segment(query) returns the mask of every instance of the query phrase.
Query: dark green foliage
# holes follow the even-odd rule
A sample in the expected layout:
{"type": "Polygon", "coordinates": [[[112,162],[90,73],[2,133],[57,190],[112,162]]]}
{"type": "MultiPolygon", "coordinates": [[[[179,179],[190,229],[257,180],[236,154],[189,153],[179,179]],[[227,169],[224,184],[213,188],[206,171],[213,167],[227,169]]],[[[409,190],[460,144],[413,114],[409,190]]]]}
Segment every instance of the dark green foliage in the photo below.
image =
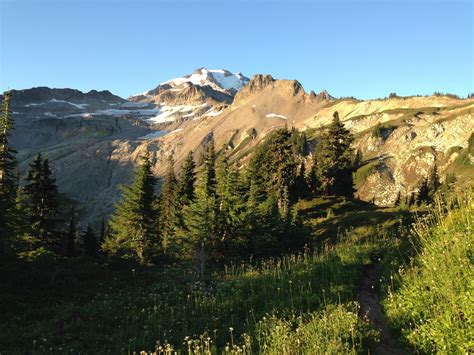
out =
{"type": "Polygon", "coordinates": [[[305,156],[309,155],[309,148],[306,133],[304,132],[300,132],[293,127],[291,130],[291,136],[290,140],[291,142],[294,155],[298,155],[305,156]]]}
{"type": "Polygon", "coordinates": [[[320,191],[326,195],[344,196],[351,197],[354,191],[352,175],[354,171],[354,155],[351,147],[354,137],[343,125],[340,120],[337,112],[334,112],[333,121],[325,131],[320,135],[315,153],[316,173],[320,186],[320,191]]]}
{"type": "Polygon", "coordinates": [[[83,248],[83,253],[88,256],[92,257],[96,257],[98,255],[99,249],[99,245],[98,240],[92,228],[91,227],[90,223],[89,223],[86,230],[83,234],[82,236],[83,248]]]}
{"type": "Polygon", "coordinates": [[[151,257],[156,251],[159,246],[158,212],[156,204],[155,186],[157,181],[151,170],[151,163],[148,151],[142,158],[142,165],[135,171],[134,180],[131,186],[124,186],[122,190],[122,199],[117,203],[115,211],[110,220],[111,235],[107,237],[102,246],[102,248],[110,254],[128,258],[136,258],[141,263],[146,263],[150,261],[151,257]]]}
{"type": "Polygon", "coordinates": [[[357,149],[356,154],[354,160],[354,168],[356,169],[360,167],[362,165],[363,159],[362,151],[359,149],[357,149]]]}
{"type": "Polygon", "coordinates": [[[0,255],[2,255],[7,246],[8,240],[12,237],[15,232],[17,223],[16,204],[17,180],[17,175],[15,169],[17,164],[15,157],[16,151],[11,148],[9,139],[14,122],[11,116],[10,107],[11,93],[5,92],[3,96],[2,110],[0,120],[0,255]]]}
{"type": "Polygon", "coordinates": [[[75,255],[76,251],[75,243],[76,233],[76,225],[75,212],[75,208],[73,207],[71,211],[71,218],[70,218],[68,230],[66,235],[66,239],[65,254],[68,257],[72,257],[75,255]]]}
{"type": "Polygon", "coordinates": [[[207,146],[206,151],[203,157],[203,171],[202,169],[203,186],[205,190],[205,194],[208,196],[215,196],[216,190],[216,170],[215,166],[216,162],[216,155],[215,151],[214,142],[212,141],[210,145],[207,146]]]}
{"type": "MultiPolygon", "coordinates": [[[[255,192],[258,196],[251,196],[251,198],[257,197],[260,203],[270,196],[275,198],[279,206],[282,206],[284,193],[285,189],[294,191],[298,166],[292,143],[291,144],[292,134],[285,128],[276,131],[268,137],[266,141],[258,148],[250,162],[249,167],[249,177],[252,188],[260,190],[255,192]]],[[[253,195],[253,190],[250,195],[253,195]]]]}
{"type": "Polygon", "coordinates": [[[440,179],[438,173],[437,167],[436,163],[430,171],[429,176],[423,179],[420,184],[418,188],[418,193],[416,202],[419,206],[422,202],[429,204],[434,200],[434,196],[439,189],[441,185],[440,179]]]}
{"type": "Polygon", "coordinates": [[[26,179],[26,183],[23,190],[25,199],[25,205],[29,223],[30,233],[36,240],[40,246],[44,246],[48,248],[59,248],[58,234],[55,230],[55,225],[59,210],[58,190],[49,167],[49,162],[47,158],[43,159],[39,153],[31,165],[26,179]]]}
{"type": "Polygon", "coordinates": [[[236,168],[229,166],[229,162],[227,157],[224,156],[218,161],[217,174],[217,237],[224,245],[225,249],[230,252],[234,243],[234,238],[238,238],[243,226],[245,214],[245,203],[242,191],[239,191],[239,175],[236,168]]]}
{"type": "Polygon", "coordinates": [[[471,134],[468,140],[468,152],[472,155],[474,155],[474,133],[471,133],[471,134]]]}
{"type": "Polygon", "coordinates": [[[174,248],[176,232],[180,224],[180,219],[179,215],[181,207],[178,182],[174,169],[174,160],[172,156],[168,158],[168,170],[165,176],[159,201],[160,209],[160,224],[162,242],[164,253],[173,252],[174,248]]]}
{"type": "Polygon", "coordinates": [[[195,173],[196,166],[194,160],[192,151],[190,151],[187,156],[182,168],[179,179],[178,188],[178,195],[183,205],[187,205],[194,200],[195,194],[196,171],[195,173]]]}
{"type": "Polygon", "coordinates": [[[402,192],[398,191],[396,198],[394,202],[394,206],[400,206],[401,204],[401,193],[402,192]]]}
{"type": "Polygon", "coordinates": [[[395,128],[395,127],[390,124],[381,124],[379,121],[376,126],[373,128],[372,133],[372,137],[386,139],[395,128]]]}

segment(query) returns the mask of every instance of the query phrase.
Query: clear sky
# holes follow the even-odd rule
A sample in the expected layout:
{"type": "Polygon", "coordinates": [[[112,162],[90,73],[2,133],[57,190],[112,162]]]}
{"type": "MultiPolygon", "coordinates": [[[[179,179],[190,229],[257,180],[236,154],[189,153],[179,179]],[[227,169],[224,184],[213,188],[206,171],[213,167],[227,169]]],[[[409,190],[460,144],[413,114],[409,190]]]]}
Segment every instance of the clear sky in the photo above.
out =
{"type": "Polygon", "coordinates": [[[200,67],[238,71],[248,76],[258,73],[271,73],[275,78],[298,79],[307,90],[327,90],[334,96],[355,96],[359,98],[385,97],[392,91],[402,95],[449,92],[464,96],[473,91],[473,1],[402,0],[356,1],[346,0],[320,1],[289,0],[285,1],[239,0],[201,1],[181,0],[100,0],[90,1],[68,0],[0,0],[0,62],[0,90],[29,88],[34,86],[71,87],[85,91],[107,89],[123,97],[155,87],[160,82],[189,73],[200,67]]]}

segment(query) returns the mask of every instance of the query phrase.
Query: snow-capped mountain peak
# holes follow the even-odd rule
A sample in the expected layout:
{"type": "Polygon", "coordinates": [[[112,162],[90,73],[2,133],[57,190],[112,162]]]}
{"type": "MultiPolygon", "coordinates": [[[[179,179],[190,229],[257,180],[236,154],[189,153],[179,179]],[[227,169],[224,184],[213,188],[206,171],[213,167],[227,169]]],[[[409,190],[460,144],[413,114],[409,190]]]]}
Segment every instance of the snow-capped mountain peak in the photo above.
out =
{"type": "Polygon", "coordinates": [[[249,80],[239,72],[234,74],[227,70],[222,69],[210,70],[206,68],[199,68],[191,74],[179,78],[168,80],[160,85],[165,85],[167,84],[173,87],[187,83],[191,83],[195,85],[206,86],[206,85],[211,86],[214,90],[232,93],[233,94],[241,89],[249,80]]]}
{"type": "Polygon", "coordinates": [[[157,88],[132,96],[131,98],[145,97],[154,95],[162,89],[166,89],[176,91],[183,89],[189,86],[190,84],[202,86],[208,86],[217,91],[233,96],[249,82],[249,79],[239,72],[235,73],[222,69],[218,69],[210,70],[206,68],[199,68],[192,73],[181,77],[168,80],[160,84],[157,88]]]}

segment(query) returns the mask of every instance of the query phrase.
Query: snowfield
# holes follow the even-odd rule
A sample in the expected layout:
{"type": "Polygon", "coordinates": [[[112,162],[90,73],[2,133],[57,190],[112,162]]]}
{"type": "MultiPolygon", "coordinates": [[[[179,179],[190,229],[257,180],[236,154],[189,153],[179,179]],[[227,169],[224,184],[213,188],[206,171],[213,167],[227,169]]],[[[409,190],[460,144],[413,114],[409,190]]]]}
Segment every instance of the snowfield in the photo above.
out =
{"type": "Polygon", "coordinates": [[[265,115],[267,116],[265,117],[270,118],[274,118],[289,119],[286,116],[278,114],[272,113],[270,113],[265,115]]]}

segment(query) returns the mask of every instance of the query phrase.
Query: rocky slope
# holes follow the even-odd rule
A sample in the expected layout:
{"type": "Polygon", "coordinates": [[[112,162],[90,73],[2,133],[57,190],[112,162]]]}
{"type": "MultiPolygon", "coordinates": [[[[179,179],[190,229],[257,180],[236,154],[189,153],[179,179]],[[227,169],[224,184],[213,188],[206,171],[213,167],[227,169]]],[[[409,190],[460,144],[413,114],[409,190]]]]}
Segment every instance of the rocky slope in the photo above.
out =
{"type": "Polygon", "coordinates": [[[355,146],[362,151],[366,163],[356,174],[357,195],[361,198],[382,205],[391,205],[399,191],[403,195],[411,193],[435,162],[443,178],[447,172],[455,172],[460,180],[472,183],[474,158],[468,150],[468,140],[474,129],[474,99],[460,99],[444,96],[414,97],[361,101],[350,99],[336,100],[324,91],[318,94],[306,92],[297,80],[275,80],[271,75],[256,75],[250,80],[238,74],[200,69],[192,74],[160,84],[157,88],[124,100],[106,91],[82,93],[77,90],[38,88],[13,92],[12,105],[13,117],[17,123],[12,143],[19,152],[20,169],[23,175],[34,154],[40,151],[46,154],[51,161],[61,191],[77,201],[83,208],[83,219],[96,221],[110,213],[119,194],[119,185],[130,181],[134,165],[138,163],[140,155],[148,148],[152,154],[155,171],[158,175],[164,174],[167,156],[173,154],[178,167],[191,149],[197,158],[207,143],[214,139],[217,149],[224,148],[233,159],[244,163],[253,147],[265,138],[275,128],[286,126],[305,130],[310,138],[316,138],[319,129],[330,122],[334,111],[338,111],[343,122],[356,135],[355,146]],[[379,133],[374,135],[374,128],[379,124],[379,133]]]}

